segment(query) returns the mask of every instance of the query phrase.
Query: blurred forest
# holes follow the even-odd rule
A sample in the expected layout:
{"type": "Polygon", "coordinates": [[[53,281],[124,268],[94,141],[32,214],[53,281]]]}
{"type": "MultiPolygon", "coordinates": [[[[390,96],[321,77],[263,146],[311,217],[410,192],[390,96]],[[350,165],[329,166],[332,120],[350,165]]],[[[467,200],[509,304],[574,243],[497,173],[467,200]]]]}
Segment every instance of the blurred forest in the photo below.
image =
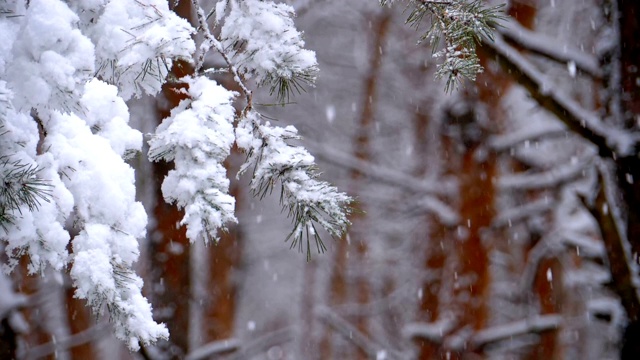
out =
{"type": "MultiPolygon", "coordinates": [[[[261,201],[249,193],[245,178],[232,182],[244,157],[238,152],[227,162],[239,220],[215,247],[189,243],[184,228],[176,227],[183,214],[163,201],[159,185],[169,169],[167,164],[150,164],[143,154],[134,159],[140,196],[150,216],[150,226],[138,266],[157,321],[167,323],[171,339],[133,354],[111,336],[108,319],[92,319],[84,303],[75,299],[68,280],[53,272],[44,278],[26,276],[26,267],[9,276],[0,275],[0,292],[16,291],[29,297],[28,306],[19,310],[0,303],[2,322],[0,348],[16,347],[19,359],[469,359],[638,359],[640,345],[637,258],[640,247],[640,174],[638,156],[617,156],[614,129],[636,134],[640,125],[640,24],[640,3],[633,0],[507,0],[505,26],[497,30],[495,42],[484,42],[477,51],[485,70],[476,81],[450,93],[444,92],[444,81],[433,79],[436,65],[430,44],[417,44],[422,32],[404,24],[408,14],[402,1],[382,8],[376,0],[288,0],[297,9],[296,25],[304,31],[307,48],[316,51],[321,70],[316,86],[296,95],[286,107],[273,106],[267,93],[256,94],[256,108],[278,123],[295,125],[304,138],[301,142],[318,159],[324,178],[358,200],[349,235],[343,240],[322,236],[328,251],[309,260],[284,242],[291,227],[274,193],[261,201]]],[[[153,132],[151,117],[158,123],[181,99],[169,83],[159,97],[132,100],[131,113],[143,133],[153,132]]],[[[173,10],[191,20],[191,2],[181,0],[173,10]]],[[[189,64],[183,63],[171,71],[178,77],[189,73],[189,64]]],[[[234,83],[220,75],[222,85],[234,83]]]]}

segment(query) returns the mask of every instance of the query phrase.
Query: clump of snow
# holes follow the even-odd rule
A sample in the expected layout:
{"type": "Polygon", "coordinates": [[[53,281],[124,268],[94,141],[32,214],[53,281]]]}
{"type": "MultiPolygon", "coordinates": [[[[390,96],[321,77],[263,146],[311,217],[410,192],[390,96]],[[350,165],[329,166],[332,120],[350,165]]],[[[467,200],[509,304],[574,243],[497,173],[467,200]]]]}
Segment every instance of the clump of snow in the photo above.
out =
{"type": "Polygon", "coordinates": [[[284,4],[277,4],[271,1],[247,0],[242,1],[230,0],[230,11],[221,30],[222,44],[238,67],[240,72],[249,77],[254,77],[259,84],[268,83],[277,78],[291,80],[302,76],[312,82],[315,78],[317,71],[317,63],[314,51],[305,50],[301,34],[295,27],[293,21],[294,11],[291,6],[284,4]]]}
{"type": "Polygon", "coordinates": [[[160,89],[172,65],[172,59],[179,58],[189,59],[195,51],[195,45],[191,37],[193,29],[186,20],[181,18],[168,9],[168,2],[163,0],[130,1],[126,0],[112,0],[110,1],[84,1],[74,5],[78,13],[90,14],[83,17],[82,27],[95,45],[97,68],[97,76],[120,89],[120,95],[125,101],[134,96],[139,97],[144,93],[155,95],[160,89]]]}
{"type": "Polygon", "coordinates": [[[223,163],[228,156],[235,139],[232,123],[235,117],[235,110],[232,104],[234,93],[227,90],[215,82],[204,77],[187,78],[189,99],[183,101],[172,111],[171,116],[163,121],[150,141],[149,158],[154,161],[162,159],[175,162],[175,169],[169,172],[162,185],[163,194],[166,201],[176,203],[178,207],[185,209],[185,215],[180,225],[187,225],[187,235],[192,242],[202,237],[206,240],[217,239],[217,229],[224,229],[227,222],[237,222],[234,213],[235,199],[228,194],[229,183],[223,163]]]}
{"type": "Polygon", "coordinates": [[[28,8],[24,9],[24,16],[17,30],[17,34],[10,52],[6,54],[7,68],[3,76],[14,93],[13,105],[19,110],[28,110],[33,107],[39,108],[46,107],[58,109],[65,111],[77,110],[77,102],[82,92],[82,86],[94,73],[94,48],[90,40],[77,28],[78,18],[65,3],[59,0],[44,1],[39,0],[31,2],[28,8]]]}
{"type": "MultiPolygon", "coordinates": [[[[169,10],[167,0],[81,0],[68,2],[59,0],[3,1],[0,12],[17,16],[0,16],[0,126],[0,181],[6,189],[16,189],[15,172],[26,170],[20,181],[32,181],[39,192],[31,200],[19,202],[0,193],[0,232],[9,261],[2,268],[9,272],[24,254],[29,255],[29,273],[43,272],[49,266],[58,271],[69,266],[76,297],[86,300],[97,314],[106,307],[115,326],[115,335],[133,349],[169,336],[166,327],[153,321],[151,307],[141,293],[142,281],[132,270],[139,256],[138,240],[146,235],[147,217],[141,204],[135,201],[134,171],[124,160],[142,149],[142,133],[130,127],[126,99],[159,92],[176,58],[193,63],[195,48],[192,25],[169,10]]],[[[187,98],[161,123],[150,142],[150,159],[174,161],[175,169],[169,173],[162,186],[164,198],[184,209],[188,238],[211,240],[228,222],[235,222],[233,197],[228,194],[229,181],[223,163],[235,141],[250,154],[248,162],[257,166],[254,181],[281,181],[285,189],[286,203],[334,234],[342,231],[348,222],[343,205],[351,199],[330,185],[315,179],[313,157],[302,148],[286,145],[287,140],[297,137],[294,127],[276,127],[259,123],[256,113],[248,114],[234,134],[235,94],[203,76],[185,77],[187,98]],[[323,211],[326,216],[310,216],[311,209],[323,211]]],[[[216,24],[226,16],[219,41],[205,30],[222,54],[244,92],[249,93],[240,76],[255,77],[260,83],[275,80],[312,81],[317,71],[315,53],[304,49],[301,35],[292,24],[293,8],[269,1],[245,0],[223,0],[216,3],[216,24]]]]}

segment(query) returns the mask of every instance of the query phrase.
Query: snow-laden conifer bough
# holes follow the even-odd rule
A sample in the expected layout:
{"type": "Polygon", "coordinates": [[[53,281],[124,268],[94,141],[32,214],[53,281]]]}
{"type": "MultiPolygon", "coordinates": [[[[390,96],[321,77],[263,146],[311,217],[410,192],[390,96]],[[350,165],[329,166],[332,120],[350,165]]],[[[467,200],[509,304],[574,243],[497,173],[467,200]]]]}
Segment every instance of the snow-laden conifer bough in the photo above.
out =
{"type": "Polygon", "coordinates": [[[333,186],[318,179],[313,158],[304,148],[287,143],[298,136],[295,128],[271,126],[253,107],[250,85],[267,86],[280,103],[286,102],[291,93],[313,84],[318,69],[314,52],[305,49],[301,33],[294,28],[292,7],[260,0],[224,0],[206,11],[194,0],[198,24],[196,28],[170,11],[166,0],[107,0],[66,2],[61,0],[12,0],[0,3],[0,91],[0,227],[8,262],[3,269],[11,272],[23,254],[28,256],[30,273],[42,273],[47,266],[61,272],[68,267],[77,298],[85,299],[96,314],[107,309],[117,337],[132,350],[169,336],[166,327],[153,321],[150,303],[141,293],[142,281],[132,269],[139,256],[138,239],[144,237],[148,218],[141,204],[135,201],[134,171],[125,160],[142,149],[143,134],[129,126],[128,98],[158,94],[176,58],[194,64],[196,71],[190,76],[174,81],[187,84],[186,97],[150,136],[149,159],[171,161],[176,165],[161,184],[165,200],[185,210],[181,225],[185,225],[190,241],[214,242],[228,223],[236,222],[233,197],[228,194],[229,183],[223,163],[235,143],[248,154],[241,172],[251,172],[251,190],[260,197],[281,185],[281,203],[294,219],[291,244],[310,253],[310,239],[317,241],[318,252],[325,250],[317,232],[322,228],[334,236],[341,236],[347,228],[350,198],[333,186]],[[234,93],[209,78],[211,72],[230,71],[243,93],[234,93]],[[221,69],[204,69],[204,59],[213,53],[225,60],[221,69]],[[233,105],[240,105],[245,108],[238,116],[233,105]],[[195,32],[202,41],[197,45],[193,39],[195,32]],[[215,37],[209,27],[217,28],[215,37]]]}
{"type": "MultiPolygon", "coordinates": [[[[351,198],[330,184],[318,179],[313,157],[303,148],[288,142],[299,137],[294,126],[274,127],[253,108],[251,84],[268,87],[279,103],[285,104],[291,95],[314,83],[318,69],[314,51],[305,49],[301,34],[293,24],[294,9],[287,5],[258,0],[221,0],[205,11],[197,0],[191,0],[197,15],[195,28],[168,9],[167,0],[84,0],[69,2],[58,0],[9,0],[0,2],[0,120],[0,232],[8,259],[3,270],[10,272],[24,254],[29,258],[28,270],[35,275],[50,267],[56,271],[69,270],[77,298],[84,299],[98,315],[107,308],[116,335],[132,350],[169,336],[166,327],[153,321],[150,303],[141,293],[142,281],[132,269],[139,256],[138,240],[146,235],[147,216],[141,204],[135,201],[134,170],[124,161],[142,150],[143,134],[129,126],[129,111],[126,100],[144,95],[157,95],[168,76],[173,62],[178,59],[194,64],[194,74],[170,81],[186,84],[184,99],[150,136],[148,157],[153,161],[173,161],[174,167],[162,184],[163,199],[185,210],[181,225],[186,225],[189,241],[215,242],[227,223],[236,222],[233,197],[228,194],[229,182],[223,164],[234,143],[248,155],[240,173],[251,172],[250,190],[260,198],[278,186],[282,205],[293,220],[293,229],[287,240],[310,257],[313,239],[318,253],[325,250],[318,231],[323,229],[336,238],[342,236],[348,227],[351,198]],[[230,72],[242,93],[229,91],[208,76],[220,72],[230,72]],[[204,68],[205,59],[212,54],[224,60],[221,68],[204,68]],[[234,105],[244,108],[238,116],[234,105]]],[[[495,8],[488,12],[475,1],[452,0],[444,2],[410,0],[415,7],[409,21],[417,25],[425,15],[431,16],[431,28],[426,36],[445,40],[444,61],[439,74],[448,78],[447,89],[459,82],[460,76],[473,78],[480,69],[474,54],[474,36],[491,34],[487,30],[494,20],[495,8]]]]}

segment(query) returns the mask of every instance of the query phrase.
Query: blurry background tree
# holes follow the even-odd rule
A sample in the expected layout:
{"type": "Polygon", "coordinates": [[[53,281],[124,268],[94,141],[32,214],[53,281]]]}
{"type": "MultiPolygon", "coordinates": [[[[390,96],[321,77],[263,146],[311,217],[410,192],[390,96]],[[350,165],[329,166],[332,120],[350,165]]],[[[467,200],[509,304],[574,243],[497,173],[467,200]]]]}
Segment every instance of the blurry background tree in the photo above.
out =
{"type": "MultiPolygon", "coordinates": [[[[428,20],[417,31],[404,23],[417,1],[395,1],[382,7],[375,1],[288,0],[297,12],[296,26],[304,32],[307,47],[316,51],[321,72],[316,87],[292,99],[285,108],[254,104],[264,114],[296,125],[327,178],[359,200],[350,233],[340,241],[325,241],[328,252],[309,261],[284,250],[281,241],[290,225],[279,216],[277,195],[258,202],[241,182],[232,181],[230,191],[236,198],[237,224],[215,246],[189,245],[184,230],[175,226],[183,215],[161,201],[159,185],[167,169],[136,159],[139,197],[152,217],[139,268],[158,321],[166,322],[172,339],[132,354],[113,339],[103,321],[96,322],[54,281],[13,277],[15,295],[0,296],[3,321],[3,351],[21,344],[24,357],[100,358],[279,359],[591,359],[638,358],[638,267],[640,212],[638,148],[639,99],[638,6],[635,1],[589,0],[579,2],[544,0],[510,0],[504,8],[507,20],[494,38],[477,47],[478,64],[485,68],[474,82],[464,81],[458,91],[444,92],[447,80],[434,80],[442,59],[433,58],[430,43],[415,44],[428,28],[428,20]],[[67,309],[67,318],[56,320],[57,309],[67,309]],[[27,317],[28,331],[19,315],[27,317]]],[[[178,102],[176,91],[165,85],[162,96],[130,101],[132,118],[164,118],[178,102]]],[[[225,164],[230,174],[236,173],[244,158],[237,152],[225,164]]],[[[189,2],[179,0],[176,12],[196,22],[189,2]]],[[[173,68],[176,78],[190,71],[186,64],[173,68]]],[[[221,73],[219,82],[237,91],[232,80],[221,73]]],[[[220,58],[205,58],[205,67],[219,65],[220,58]]],[[[153,132],[148,121],[135,126],[143,132],[153,132]]],[[[206,10],[215,5],[202,2],[206,10]]]]}

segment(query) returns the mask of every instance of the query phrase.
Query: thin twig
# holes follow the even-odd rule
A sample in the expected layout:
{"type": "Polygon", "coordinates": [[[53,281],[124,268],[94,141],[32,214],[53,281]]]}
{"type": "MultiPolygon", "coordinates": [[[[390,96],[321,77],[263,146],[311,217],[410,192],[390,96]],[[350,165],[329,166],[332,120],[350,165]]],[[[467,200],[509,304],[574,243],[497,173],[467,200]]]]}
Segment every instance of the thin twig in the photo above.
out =
{"type": "Polygon", "coordinates": [[[252,91],[248,89],[244,82],[244,78],[239,72],[236,66],[231,61],[226,53],[222,44],[216,37],[211,34],[209,27],[206,21],[206,17],[204,11],[200,5],[198,0],[192,0],[192,4],[196,10],[199,25],[198,29],[205,38],[204,46],[201,46],[201,52],[198,57],[195,71],[199,72],[204,62],[204,57],[209,48],[212,46],[218,51],[224,60],[234,77],[234,81],[237,83],[244,95],[246,100],[246,105],[243,111],[243,115],[247,114],[252,108],[252,91]]]}

